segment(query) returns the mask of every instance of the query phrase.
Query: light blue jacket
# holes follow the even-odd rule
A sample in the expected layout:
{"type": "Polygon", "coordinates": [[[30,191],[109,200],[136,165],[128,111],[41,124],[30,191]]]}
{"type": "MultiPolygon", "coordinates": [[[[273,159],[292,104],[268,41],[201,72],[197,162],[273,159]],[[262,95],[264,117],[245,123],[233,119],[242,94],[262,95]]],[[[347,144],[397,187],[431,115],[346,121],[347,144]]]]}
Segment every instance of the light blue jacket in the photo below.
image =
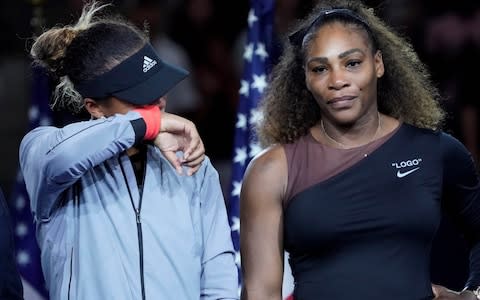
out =
{"type": "Polygon", "coordinates": [[[134,207],[138,208],[140,197],[133,168],[125,150],[133,146],[144,134],[144,122],[136,111],[125,115],[71,124],[61,129],[43,126],[35,129],[25,136],[20,147],[20,162],[37,228],[37,239],[41,250],[42,266],[51,299],[127,300],[142,299],[142,276],[144,284],[144,292],[147,300],[168,299],[238,299],[237,272],[224,201],[219,182],[218,174],[207,158],[194,176],[179,176],[155,146],[148,146],[146,168],[141,209],[138,219],[134,207]],[[143,258],[143,277],[140,266],[140,258],[143,258]]]}

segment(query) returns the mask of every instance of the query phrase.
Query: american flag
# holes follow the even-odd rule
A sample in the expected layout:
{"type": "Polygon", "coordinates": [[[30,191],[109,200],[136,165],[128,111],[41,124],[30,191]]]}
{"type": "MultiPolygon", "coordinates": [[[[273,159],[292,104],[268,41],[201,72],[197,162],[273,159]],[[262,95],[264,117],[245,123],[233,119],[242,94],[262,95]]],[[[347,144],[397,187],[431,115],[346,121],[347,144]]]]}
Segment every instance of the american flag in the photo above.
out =
{"type": "MultiPolygon", "coordinates": [[[[239,213],[239,197],[243,178],[248,162],[262,150],[256,138],[253,130],[255,125],[262,117],[257,108],[260,99],[267,85],[267,76],[272,63],[275,58],[270,55],[274,46],[272,41],[274,36],[273,28],[274,10],[274,0],[250,0],[250,10],[248,16],[248,29],[243,58],[243,73],[240,85],[240,94],[235,133],[233,160],[230,196],[228,209],[232,238],[235,250],[236,263],[239,270],[239,293],[241,288],[241,276],[240,267],[241,263],[239,241],[240,226],[239,213]]],[[[284,295],[289,296],[293,286],[290,271],[286,263],[286,276],[284,276],[284,295]]]]}
{"type": "MultiPolygon", "coordinates": [[[[48,298],[41,267],[40,260],[40,251],[38,247],[35,235],[35,228],[29,203],[30,203],[23,178],[20,169],[17,172],[16,182],[11,194],[10,204],[14,233],[17,265],[21,275],[24,288],[24,296],[25,300],[44,300],[48,298]]],[[[51,120],[49,104],[49,86],[48,77],[40,67],[33,67],[33,71],[30,108],[28,113],[29,121],[29,129],[33,129],[41,125],[51,125],[51,120]]]]}

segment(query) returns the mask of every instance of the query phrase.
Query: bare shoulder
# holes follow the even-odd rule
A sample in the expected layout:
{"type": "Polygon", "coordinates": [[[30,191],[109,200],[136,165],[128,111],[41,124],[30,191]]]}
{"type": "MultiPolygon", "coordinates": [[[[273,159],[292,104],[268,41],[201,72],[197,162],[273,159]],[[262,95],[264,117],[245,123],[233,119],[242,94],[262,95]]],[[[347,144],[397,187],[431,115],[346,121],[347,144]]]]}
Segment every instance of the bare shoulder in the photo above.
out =
{"type": "Polygon", "coordinates": [[[250,163],[247,169],[247,173],[255,173],[255,176],[270,176],[275,175],[275,173],[286,171],[287,165],[286,158],[283,146],[279,145],[274,145],[264,150],[257,155],[250,163]]]}
{"type": "Polygon", "coordinates": [[[242,191],[246,193],[265,193],[276,198],[280,198],[283,197],[286,187],[288,174],[287,162],[285,152],[282,145],[274,145],[264,150],[255,157],[250,163],[246,171],[242,187],[242,191]]]}

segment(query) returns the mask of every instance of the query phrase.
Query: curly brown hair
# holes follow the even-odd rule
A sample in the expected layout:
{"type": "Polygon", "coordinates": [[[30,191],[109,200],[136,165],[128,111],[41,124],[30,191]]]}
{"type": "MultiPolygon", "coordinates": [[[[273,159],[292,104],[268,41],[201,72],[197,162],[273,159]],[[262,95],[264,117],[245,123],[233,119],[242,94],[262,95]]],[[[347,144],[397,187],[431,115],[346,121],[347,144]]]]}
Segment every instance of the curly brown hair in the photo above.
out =
{"type": "MultiPolygon", "coordinates": [[[[378,105],[379,111],[414,126],[436,130],[440,128],[446,115],[440,106],[438,89],[431,82],[430,75],[425,66],[419,59],[412,46],[408,41],[396,33],[378,17],[374,13],[373,9],[368,8],[359,1],[333,0],[325,0],[320,2],[306,18],[302,20],[293,28],[292,33],[309,27],[323,10],[335,8],[347,8],[354,12],[369,25],[369,32],[363,28],[371,38],[372,48],[377,48],[381,51],[385,67],[385,74],[378,80],[378,105]]],[[[310,40],[306,38],[303,45],[295,46],[286,41],[282,56],[270,75],[270,83],[260,104],[264,117],[257,127],[257,135],[262,145],[267,146],[277,143],[291,143],[307,133],[311,127],[318,123],[321,117],[320,110],[315,100],[306,87],[304,70],[305,52],[310,40]]],[[[346,24],[352,24],[362,28],[355,20],[343,18],[339,20],[333,17],[327,19],[308,32],[314,31],[327,22],[340,21],[346,24]]]]}

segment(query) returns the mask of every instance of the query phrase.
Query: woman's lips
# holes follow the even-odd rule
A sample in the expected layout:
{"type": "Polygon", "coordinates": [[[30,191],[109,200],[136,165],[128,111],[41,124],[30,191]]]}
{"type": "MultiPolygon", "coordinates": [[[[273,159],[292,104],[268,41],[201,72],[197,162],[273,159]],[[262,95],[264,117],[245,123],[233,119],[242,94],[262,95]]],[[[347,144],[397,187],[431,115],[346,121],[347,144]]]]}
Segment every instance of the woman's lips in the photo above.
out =
{"type": "Polygon", "coordinates": [[[341,109],[350,108],[353,104],[353,100],[354,100],[358,97],[354,96],[342,96],[340,97],[336,97],[331,99],[327,101],[327,104],[336,109],[341,109]]]}

